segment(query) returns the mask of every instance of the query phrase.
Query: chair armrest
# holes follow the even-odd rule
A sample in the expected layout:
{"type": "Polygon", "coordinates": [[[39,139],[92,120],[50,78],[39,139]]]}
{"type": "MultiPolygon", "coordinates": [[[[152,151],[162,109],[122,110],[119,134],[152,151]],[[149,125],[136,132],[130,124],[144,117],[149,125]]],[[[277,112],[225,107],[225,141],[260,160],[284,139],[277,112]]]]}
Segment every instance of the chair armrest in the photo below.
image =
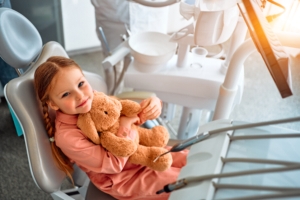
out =
{"type": "Polygon", "coordinates": [[[75,200],[75,199],[65,193],[61,191],[57,191],[55,192],[54,192],[50,194],[53,199],[56,200],[75,200]]]}

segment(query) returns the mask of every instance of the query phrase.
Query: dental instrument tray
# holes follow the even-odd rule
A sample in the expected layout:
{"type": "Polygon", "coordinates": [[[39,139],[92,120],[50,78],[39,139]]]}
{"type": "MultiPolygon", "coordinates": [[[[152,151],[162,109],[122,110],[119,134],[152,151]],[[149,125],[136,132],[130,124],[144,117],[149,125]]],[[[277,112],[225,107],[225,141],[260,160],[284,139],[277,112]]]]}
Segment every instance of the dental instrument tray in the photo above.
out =
{"type": "Polygon", "coordinates": [[[299,144],[300,140],[300,132],[299,132],[273,125],[276,124],[300,121],[300,117],[256,123],[249,123],[238,121],[224,120],[218,120],[207,123],[199,129],[200,136],[205,138],[194,137],[180,143],[182,145],[175,145],[171,151],[177,151],[192,144],[187,160],[187,165],[183,167],[176,182],[167,185],[156,193],[160,194],[164,192],[171,192],[169,200],[194,199],[273,199],[292,197],[296,199],[300,197],[300,161],[300,148],[299,144]]]}

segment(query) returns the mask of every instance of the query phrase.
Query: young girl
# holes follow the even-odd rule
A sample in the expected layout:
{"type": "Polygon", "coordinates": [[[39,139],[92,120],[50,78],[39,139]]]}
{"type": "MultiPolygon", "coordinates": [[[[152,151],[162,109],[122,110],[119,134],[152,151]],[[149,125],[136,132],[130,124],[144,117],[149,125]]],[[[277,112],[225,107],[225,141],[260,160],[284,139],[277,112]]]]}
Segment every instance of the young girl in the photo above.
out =
{"type": "MultiPolygon", "coordinates": [[[[186,164],[186,159],[187,151],[183,151],[178,153],[172,153],[173,161],[172,165],[168,170],[161,172],[155,171],[147,167],[133,164],[127,162],[128,157],[117,157],[113,155],[100,146],[93,143],[86,137],[76,125],[78,114],[88,112],[91,108],[94,93],[93,90],[83,74],[80,67],[72,60],[64,57],[55,56],[50,58],[44,63],[39,66],[35,73],[34,79],[36,91],[43,107],[44,119],[51,144],[53,155],[60,169],[65,172],[67,176],[71,178],[71,174],[73,170],[72,166],[74,162],[85,172],[96,187],[105,192],[118,199],[126,199],[130,200],[139,199],[143,200],[152,199],[167,199],[170,193],[165,193],[157,195],[156,192],[161,189],[167,184],[176,181],[181,168],[186,164]],[[56,111],[55,127],[52,126],[48,110],[50,108],[56,111]]],[[[130,118],[124,116],[120,120],[120,128],[117,136],[133,140],[138,132],[129,129],[133,123],[139,124],[151,119],[157,118],[161,112],[161,101],[156,97],[152,97],[141,101],[142,110],[138,116],[130,118]]]]}

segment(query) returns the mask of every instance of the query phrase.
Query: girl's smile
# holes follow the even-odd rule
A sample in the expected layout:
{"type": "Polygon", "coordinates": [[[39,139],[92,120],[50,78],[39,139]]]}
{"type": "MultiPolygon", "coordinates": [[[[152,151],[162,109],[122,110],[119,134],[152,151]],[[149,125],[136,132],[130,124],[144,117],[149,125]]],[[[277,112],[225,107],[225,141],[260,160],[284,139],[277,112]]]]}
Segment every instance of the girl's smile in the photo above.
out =
{"type": "Polygon", "coordinates": [[[86,99],[86,100],[81,103],[81,104],[76,107],[76,108],[84,106],[88,101],[90,99],[86,99]]]}

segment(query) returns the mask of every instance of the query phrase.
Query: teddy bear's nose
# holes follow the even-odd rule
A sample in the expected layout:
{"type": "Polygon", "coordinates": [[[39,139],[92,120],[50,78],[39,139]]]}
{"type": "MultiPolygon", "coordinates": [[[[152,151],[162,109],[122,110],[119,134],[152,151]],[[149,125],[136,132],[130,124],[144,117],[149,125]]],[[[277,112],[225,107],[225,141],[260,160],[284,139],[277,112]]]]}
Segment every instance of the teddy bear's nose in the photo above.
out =
{"type": "Polygon", "coordinates": [[[107,115],[109,113],[106,111],[103,112],[107,115]]]}

